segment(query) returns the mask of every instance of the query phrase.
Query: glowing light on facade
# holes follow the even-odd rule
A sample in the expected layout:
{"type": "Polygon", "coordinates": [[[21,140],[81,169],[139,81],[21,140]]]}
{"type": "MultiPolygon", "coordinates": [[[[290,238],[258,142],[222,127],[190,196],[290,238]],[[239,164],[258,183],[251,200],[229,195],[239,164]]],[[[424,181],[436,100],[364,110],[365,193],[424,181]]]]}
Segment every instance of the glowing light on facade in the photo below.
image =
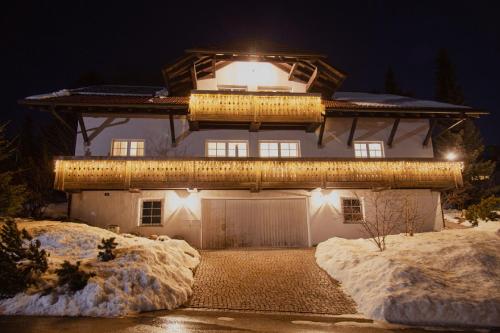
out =
{"type": "Polygon", "coordinates": [[[190,111],[190,120],[195,121],[203,120],[206,121],[226,119],[230,119],[234,121],[257,121],[279,122],[283,121],[288,122],[321,122],[321,116],[325,109],[320,96],[312,94],[295,95],[251,94],[196,93],[192,93],[190,97],[189,107],[190,111]]]}
{"type": "Polygon", "coordinates": [[[92,160],[88,159],[75,159],[73,160],[56,160],[56,169],[55,187],[60,190],[101,189],[123,189],[196,188],[202,189],[213,188],[240,188],[244,189],[279,188],[297,188],[334,187],[351,188],[383,186],[394,188],[438,188],[461,185],[462,181],[461,171],[462,162],[422,161],[409,161],[325,160],[273,160],[189,159],[170,160],[116,159],[92,160]]]}

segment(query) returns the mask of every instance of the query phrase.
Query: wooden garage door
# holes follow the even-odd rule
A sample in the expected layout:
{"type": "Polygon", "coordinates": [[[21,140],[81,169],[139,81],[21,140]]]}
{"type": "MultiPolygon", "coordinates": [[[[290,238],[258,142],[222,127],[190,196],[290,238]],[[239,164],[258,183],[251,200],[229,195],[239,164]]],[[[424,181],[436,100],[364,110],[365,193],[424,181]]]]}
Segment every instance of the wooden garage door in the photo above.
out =
{"type": "Polygon", "coordinates": [[[203,248],[250,247],[304,247],[308,245],[308,233],[306,213],[306,199],[255,199],[251,200],[245,199],[203,199],[202,204],[202,240],[203,248]]]}

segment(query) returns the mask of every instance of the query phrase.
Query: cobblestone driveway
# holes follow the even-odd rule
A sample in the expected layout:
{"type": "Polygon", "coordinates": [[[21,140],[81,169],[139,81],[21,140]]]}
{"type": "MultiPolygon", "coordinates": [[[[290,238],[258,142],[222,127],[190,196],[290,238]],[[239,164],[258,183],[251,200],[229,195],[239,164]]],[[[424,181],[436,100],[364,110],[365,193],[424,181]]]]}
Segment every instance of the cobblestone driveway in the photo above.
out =
{"type": "Polygon", "coordinates": [[[244,250],[201,251],[202,260],[196,272],[192,298],[187,306],[200,308],[286,312],[292,312],[326,314],[339,314],[356,313],[355,304],[340,288],[339,283],[331,278],[315,264],[314,249],[283,249],[255,250],[244,250]]]}

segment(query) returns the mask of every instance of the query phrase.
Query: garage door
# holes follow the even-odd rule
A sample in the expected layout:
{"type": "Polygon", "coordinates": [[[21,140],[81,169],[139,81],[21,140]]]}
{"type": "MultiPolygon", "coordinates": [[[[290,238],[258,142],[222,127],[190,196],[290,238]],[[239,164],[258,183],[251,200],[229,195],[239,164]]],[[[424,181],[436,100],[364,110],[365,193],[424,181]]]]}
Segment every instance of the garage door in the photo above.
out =
{"type": "Polygon", "coordinates": [[[211,249],[233,247],[308,247],[308,234],[305,199],[255,199],[251,200],[245,199],[203,199],[202,204],[202,244],[204,249],[211,249]]]}

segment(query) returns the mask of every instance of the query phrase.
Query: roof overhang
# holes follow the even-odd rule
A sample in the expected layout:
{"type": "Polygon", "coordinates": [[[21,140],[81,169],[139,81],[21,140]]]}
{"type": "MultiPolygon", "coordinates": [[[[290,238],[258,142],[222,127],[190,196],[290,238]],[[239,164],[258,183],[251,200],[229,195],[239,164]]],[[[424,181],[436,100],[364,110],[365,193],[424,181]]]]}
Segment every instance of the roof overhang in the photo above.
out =
{"type": "Polygon", "coordinates": [[[325,98],[330,98],[346,78],[346,74],[326,62],[326,57],[320,54],[306,53],[270,52],[200,49],[188,49],[185,54],[174,63],[163,68],[162,73],[170,95],[177,96],[187,96],[191,90],[197,89],[197,80],[203,79],[214,78],[217,70],[234,61],[255,61],[271,63],[289,73],[289,80],[307,84],[307,92],[314,92],[319,93],[325,98]]]}

